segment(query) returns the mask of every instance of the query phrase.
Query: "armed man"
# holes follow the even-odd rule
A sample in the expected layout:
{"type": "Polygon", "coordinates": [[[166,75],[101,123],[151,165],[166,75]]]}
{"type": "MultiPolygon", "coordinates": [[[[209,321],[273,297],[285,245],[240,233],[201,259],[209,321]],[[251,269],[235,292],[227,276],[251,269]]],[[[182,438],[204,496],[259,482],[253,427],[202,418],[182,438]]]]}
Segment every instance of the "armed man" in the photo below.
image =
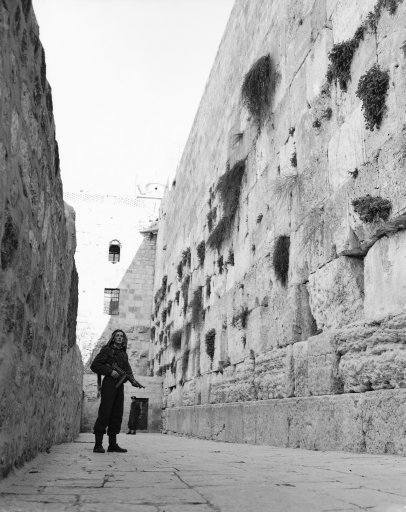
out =
{"type": "Polygon", "coordinates": [[[123,414],[124,396],[124,384],[127,380],[135,387],[141,388],[145,387],[135,380],[131,367],[128,360],[127,350],[127,336],[122,330],[118,329],[113,332],[109,341],[101,350],[92,363],[90,367],[92,371],[98,374],[98,384],[101,395],[101,400],[97,419],[94,426],[95,442],[93,452],[98,453],[104,453],[103,442],[103,436],[107,430],[109,441],[108,452],[114,452],[123,453],[128,451],[120,447],[117,443],[117,435],[120,431],[123,414]],[[104,375],[103,381],[100,387],[101,376],[104,375]]]}

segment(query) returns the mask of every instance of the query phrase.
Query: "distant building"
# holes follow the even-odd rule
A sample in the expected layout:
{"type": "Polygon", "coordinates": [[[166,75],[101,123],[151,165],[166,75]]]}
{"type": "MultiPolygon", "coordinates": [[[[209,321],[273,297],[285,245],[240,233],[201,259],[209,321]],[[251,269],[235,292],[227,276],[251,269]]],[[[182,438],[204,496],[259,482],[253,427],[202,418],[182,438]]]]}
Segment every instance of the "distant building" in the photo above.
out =
{"type": "Polygon", "coordinates": [[[86,372],[84,380],[84,389],[85,395],[82,426],[83,430],[91,430],[96,416],[99,403],[97,396],[96,375],[89,370],[89,357],[106,343],[115,329],[122,329],[128,336],[128,354],[134,372],[146,389],[140,390],[132,388],[128,383],[125,387],[125,410],[123,422],[123,430],[125,428],[130,406],[130,397],[135,394],[143,403],[145,426],[150,430],[158,430],[160,423],[161,379],[148,377],[148,354],[150,335],[150,316],[152,300],[157,230],[152,223],[148,229],[140,230],[149,221],[153,219],[158,207],[158,199],[142,201],[129,197],[81,193],[77,194],[66,194],[77,213],[78,241],[77,261],[79,276],[78,342],[86,364],[86,372]]]}

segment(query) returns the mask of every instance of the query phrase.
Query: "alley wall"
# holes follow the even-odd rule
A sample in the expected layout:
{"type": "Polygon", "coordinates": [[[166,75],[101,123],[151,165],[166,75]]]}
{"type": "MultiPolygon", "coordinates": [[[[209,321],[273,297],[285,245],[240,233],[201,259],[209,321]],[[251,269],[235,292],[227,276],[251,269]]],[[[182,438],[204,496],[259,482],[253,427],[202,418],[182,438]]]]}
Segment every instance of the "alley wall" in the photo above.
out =
{"type": "Polygon", "coordinates": [[[47,81],[45,54],[40,42],[38,28],[30,1],[2,0],[0,4],[0,240],[1,247],[0,292],[0,477],[54,443],[73,440],[79,432],[81,411],[83,365],[76,341],[76,321],[78,277],[74,263],[75,241],[75,213],[63,200],[58,147],[55,137],[51,88],[47,81]]]}
{"type": "MultiPolygon", "coordinates": [[[[236,0],[173,184],[162,203],[158,235],[150,361],[156,374],[164,377],[164,429],[169,432],[242,442],[262,442],[284,446],[406,454],[404,423],[406,415],[406,196],[405,191],[406,126],[406,3],[401,0],[236,0]],[[259,58],[269,72],[269,103],[259,122],[242,92],[249,71],[258,78],[259,58]],[[236,196],[238,205],[235,215],[227,217],[227,193],[221,193],[221,183],[240,172],[241,179],[236,196]],[[380,105],[373,104],[384,84],[380,105]]],[[[229,192],[235,193],[235,182],[229,181],[229,192]]]]}

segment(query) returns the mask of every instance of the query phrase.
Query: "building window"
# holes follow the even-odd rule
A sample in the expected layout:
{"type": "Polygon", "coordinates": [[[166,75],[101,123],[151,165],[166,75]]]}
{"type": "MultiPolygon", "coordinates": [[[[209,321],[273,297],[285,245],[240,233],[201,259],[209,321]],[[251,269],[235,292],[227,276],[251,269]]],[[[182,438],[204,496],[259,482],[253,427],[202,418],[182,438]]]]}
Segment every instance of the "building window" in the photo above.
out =
{"type": "Polygon", "coordinates": [[[113,263],[113,264],[119,262],[120,260],[121,243],[117,240],[114,240],[110,242],[109,247],[109,261],[113,263]]]}
{"type": "Polygon", "coordinates": [[[119,297],[120,291],[119,289],[105,288],[104,291],[104,313],[111,315],[119,315],[119,297]]]}

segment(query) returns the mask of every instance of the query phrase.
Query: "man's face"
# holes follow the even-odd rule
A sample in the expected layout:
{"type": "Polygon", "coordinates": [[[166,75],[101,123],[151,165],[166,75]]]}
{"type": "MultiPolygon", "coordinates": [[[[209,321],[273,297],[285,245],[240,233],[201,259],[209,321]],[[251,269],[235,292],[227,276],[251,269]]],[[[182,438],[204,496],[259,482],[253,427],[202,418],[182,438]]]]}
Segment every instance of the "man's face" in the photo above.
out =
{"type": "Polygon", "coordinates": [[[124,336],[122,332],[119,332],[115,334],[114,341],[114,346],[117,348],[122,348],[124,345],[124,336]]]}

